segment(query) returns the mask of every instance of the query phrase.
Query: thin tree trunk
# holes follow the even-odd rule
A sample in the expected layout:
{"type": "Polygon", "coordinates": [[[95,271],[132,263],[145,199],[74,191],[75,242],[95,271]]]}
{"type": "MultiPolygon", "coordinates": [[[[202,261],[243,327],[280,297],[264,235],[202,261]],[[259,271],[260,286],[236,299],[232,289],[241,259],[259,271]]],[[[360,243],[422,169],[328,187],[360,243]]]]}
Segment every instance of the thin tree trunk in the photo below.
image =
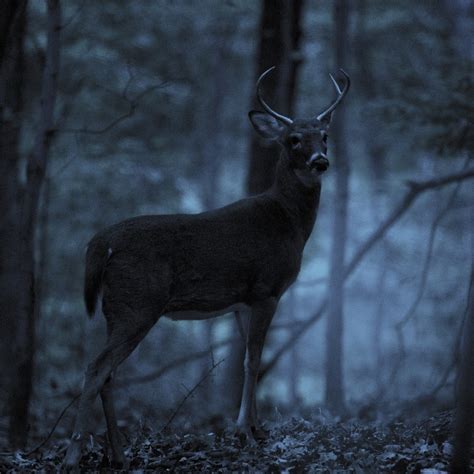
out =
{"type": "MultiPolygon", "coordinates": [[[[17,329],[17,308],[21,301],[21,296],[17,291],[18,270],[20,263],[20,254],[18,250],[19,216],[19,199],[21,188],[18,171],[20,160],[20,143],[23,107],[24,45],[27,1],[19,2],[14,0],[2,3],[0,57],[0,206],[0,213],[2,217],[2,224],[0,228],[0,296],[2,340],[0,345],[2,397],[9,407],[14,399],[11,390],[15,374],[16,355],[15,336],[17,329]]],[[[9,436],[13,444],[18,444],[14,433],[9,436]]]]}
{"type": "MultiPolygon", "coordinates": [[[[218,12],[212,22],[216,26],[207,44],[210,59],[211,81],[206,87],[211,89],[210,96],[210,101],[201,102],[195,120],[195,144],[196,156],[201,169],[199,186],[201,206],[203,210],[209,210],[217,208],[221,203],[219,198],[221,197],[219,182],[222,170],[225,165],[225,134],[226,96],[230,85],[226,65],[229,61],[228,54],[235,30],[235,25],[223,24],[218,12]]],[[[205,348],[213,347],[214,342],[214,320],[211,319],[200,324],[201,337],[205,348]]],[[[220,408],[217,403],[215,392],[215,379],[209,376],[202,385],[207,406],[220,408]]],[[[203,361],[199,369],[203,375],[209,371],[209,358],[203,361]]],[[[223,389],[227,394],[228,381],[224,381],[223,389]]]]}
{"type": "MultiPolygon", "coordinates": [[[[464,329],[463,339],[461,347],[461,361],[458,373],[457,395],[456,414],[454,436],[454,454],[451,468],[451,472],[456,473],[466,473],[471,472],[469,468],[473,438],[474,420],[474,262],[471,266],[471,271],[468,298],[468,303],[464,329]]],[[[474,213],[471,213],[471,229],[474,222],[474,213]]],[[[474,247],[471,253],[471,259],[474,254],[474,247]]]]}
{"type": "Polygon", "coordinates": [[[29,407],[32,391],[32,387],[35,347],[35,325],[36,305],[40,303],[35,300],[35,263],[34,246],[40,195],[46,171],[48,154],[52,137],[55,104],[58,84],[59,59],[60,9],[59,0],[47,0],[47,39],[46,60],[43,74],[39,128],[32,153],[28,156],[27,171],[27,183],[22,198],[20,217],[19,243],[20,257],[16,280],[18,285],[15,291],[19,299],[16,314],[17,327],[15,333],[15,364],[11,390],[9,434],[11,443],[16,446],[23,446],[26,442],[28,430],[29,407]]]}
{"type": "MultiPolygon", "coordinates": [[[[368,4],[367,0],[357,0],[357,24],[356,45],[357,81],[360,93],[360,97],[364,102],[364,106],[368,106],[376,99],[379,93],[374,75],[374,65],[372,59],[373,43],[367,30],[367,13],[368,4]]],[[[385,177],[385,148],[377,132],[378,128],[369,113],[364,119],[365,128],[364,135],[367,156],[369,161],[369,168],[372,172],[373,194],[371,201],[374,222],[378,226],[382,220],[384,211],[385,193],[384,181],[385,177]]],[[[375,302],[373,332],[374,370],[377,393],[382,389],[383,382],[382,378],[383,368],[382,338],[385,312],[385,285],[387,274],[386,257],[387,249],[383,239],[379,246],[377,259],[381,264],[378,269],[378,274],[376,286],[374,290],[375,302]]]]}
{"type": "MultiPolygon", "coordinates": [[[[303,0],[262,0],[262,13],[259,31],[259,48],[256,60],[255,82],[262,72],[272,66],[277,67],[265,83],[265,98],[272,106],[283,114],[292,115],[298,68],[301,61],[298,51],[301,35],[300,23],[303,6],[303,0]]],[[[252,134],[249,153],[249,168],[247,178],[247,194],[256,194],[264,191],[270,187],[273,182],[275,166],[277,161],[279,150],[274,144],[264,143],[252,134]]],[[[231,403],[237,412],[243,385],[243,362],[245,354],[245,344],[243,340],[232,344],[229,368],[229,386],[236,387],[232,391],[235,397],[231,403]]],[[[253,94],[252,103],[253,110],[260,108],[253,94]]]]}
{"type": "MultiPolygon", "coordinates": [[[[344,267],[347,233],[347,214],[350,171],[345,139],[345,106],[337,110],[332,127],[333,144],[336,157],[335,168],[336,187],[332,237],[333,244],[330,257],[331,263],[329,281],[329,306],[326,336],[326,378],[325,401],[328,408],[335,413],[342,413],[345,409],[345,400],[343,376],[343,321],[344,299],[344,267]]],[[[334,4],[335,54],[335,62],[337,67],[345,67],[346,61],[348,9],[348,2],[344,0],[336,0],[334,4]]]]}
{"type": "MultiPolygon", "coordinates": [[[[264,0],[260,28],[260,42],[256,65],[256,79],[267,69],[272,66],[277,67],[265,82],[265,98],[275,109],[286,115],[292,115],[298,67],[301,63],[301,56],[298,52],[301,36],[301,29],[300,25],[303,6],[303,0],[264,0]]],[[[247,180],[247,190],[249,194],[256,194],[264,191],[272,185],[279,149],[277,145],[264,142],[254,134],[252,134],[249,159],[249,168],[247,180]]],[[[259,109],[260,107],[255,97],[253,95],[252,108],[259,109]]]]}

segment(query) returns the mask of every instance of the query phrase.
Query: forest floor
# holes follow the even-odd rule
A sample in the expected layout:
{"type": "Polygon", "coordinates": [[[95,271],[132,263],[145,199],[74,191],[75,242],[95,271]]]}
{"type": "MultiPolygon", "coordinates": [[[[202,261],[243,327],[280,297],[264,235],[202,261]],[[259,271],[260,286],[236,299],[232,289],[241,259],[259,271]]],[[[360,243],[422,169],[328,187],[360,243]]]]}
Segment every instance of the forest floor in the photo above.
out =
{"type": "MultiPolygon", "coordinates": [[[[229,429],[224,427],[211,431],[203,430],[192,433],[157,433],[141,425],[129,439],[129,447],[126,453],[130,463],[129,469],[138,472],[346,472],[410,472],[428,474],[447,472],[453,450],[451,437],[452,427],[452,412],[445,411],[418,421],[394,420],[387,422],[363,422],[359,420],[329,421],[321,415],[309,419],[297,418],[267,424],[268,438],[253,447],[245,444],[242,438],[229,429]]],[[[68,443],[65,439],[51,442],[51,446],[40,450],[28,456],[21,452],[3,453],[0,459],[0,472],[53,471],[58,470],[68,443]]],[[[108,462],[106,445],[104,436],[97,436],[90,440],[81,463],[81,470],[106,472],[112,469],[108,462]]],[[[474,458],[471,465],[474,473],[474,458]]]]}

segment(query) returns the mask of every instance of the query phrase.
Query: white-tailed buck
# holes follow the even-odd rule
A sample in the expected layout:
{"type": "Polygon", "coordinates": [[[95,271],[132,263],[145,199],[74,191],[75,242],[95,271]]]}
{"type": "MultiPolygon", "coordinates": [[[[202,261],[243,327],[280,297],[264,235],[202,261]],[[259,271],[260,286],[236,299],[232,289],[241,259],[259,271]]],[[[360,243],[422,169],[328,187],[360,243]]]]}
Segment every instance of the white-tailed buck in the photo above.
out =
{"type": "Polygon", "coordinates": [[[291,119],[273,111],[262,98],[260,88],[262,81],[272,68],[261,75],[257,83],[257,97],[265,112],[251,111],[248,116],[256,131],[266,139],[278,141],[283,150],[277,165],[276,176],[272,187],[262,194],[241,200],[219,209],[194,215],[156,215],[136,217],[108,227],[94,236],[87,247],[84,296],[88,313],[92,316],[101,297],[102,310],[107,322],[108,338],[105,348],[87,369],[74,430],[64,463],[65,467],[76,466],[80,460],[82,442],[87,439],[88,427],[87,420],[97,395],[101,396],[114,464],[124,464],[124,457],[113,403],[112,377],[119,364],[127,358],[162,315],[176,320],[208,319],[242,308],[250,309],[246,341],[245,378],[237,427],[252,443],[258,427],[255,397],[258,371],[265,337],[280,298],[297,277],[300,268],[304,246],[313,228],[318,210],[321,186],[320,177],[328,169],[327,150],[327,133],[332,113],[348,91],[350,84],[349,76],[343,70],[344,86],[342,90],[331,75],[338,94],[336,100],[320,114],[308,119],[291,119]]]}

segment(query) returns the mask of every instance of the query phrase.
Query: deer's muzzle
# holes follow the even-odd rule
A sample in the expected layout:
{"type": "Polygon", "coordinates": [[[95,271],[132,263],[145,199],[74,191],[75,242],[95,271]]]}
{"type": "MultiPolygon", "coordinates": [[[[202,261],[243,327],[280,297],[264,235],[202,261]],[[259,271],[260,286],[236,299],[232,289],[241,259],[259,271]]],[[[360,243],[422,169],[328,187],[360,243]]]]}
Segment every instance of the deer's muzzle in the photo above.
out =
{"type": "Polygon", "coordinates": [[[329,166],[329,162],[325,155],[320,153],[313,155],[310,158],[309,163],[310,169],[315,169],[320,172],[323,172],[327,170],[329,166]]]}

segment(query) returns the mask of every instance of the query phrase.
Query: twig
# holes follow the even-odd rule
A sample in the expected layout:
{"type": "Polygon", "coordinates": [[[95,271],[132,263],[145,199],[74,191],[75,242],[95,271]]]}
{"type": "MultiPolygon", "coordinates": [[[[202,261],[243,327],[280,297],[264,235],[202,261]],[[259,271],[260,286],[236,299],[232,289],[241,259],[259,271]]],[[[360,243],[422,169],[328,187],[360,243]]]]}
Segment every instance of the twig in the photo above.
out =
{"type": "Polygon", "coordinates": [[[413,316],[423,296],[425,290],[429,272],[429,269],[432,257],[435,239],[439,224],[451,208],[453,203],[456,198],[462,183],[463,182],[458,182],[448,199],[446,204],[438,213],[432,223],[430,230],[428,242],[428,248],[425,257],[422,269],[419,288],[415,297],[411,305],[403,317],[396,323],[397,327],[403,327],[413,316]]]}
{"type": "Polygon", "coordinates": [[[211,374],[225,359],[221,359],[218,363],[213,363],[211,367],[204,375],[194,386],[186,395],[182,400],[176,409],[163,427],[160,431],[164,431],[172,422],[184,404],[192,395],[202,384],[211,374]]]}
{"type": "MultiPolygon", "coordinates": [[[[241,342],[243,338],[230,338],[212,345],[208,349],[191,353],[185,356],[179,358],[169,363],[158,369],[145,374],[118,380],[115,382],[114,387],[120,389],[136,384],[148,383],[153,381],[168,372],[174,369],[191,362],[208,357],[210,353],[212,354],[214,350],[230,345],[236,342],[241,342]]],[[[268,331],[285,330],[294,329],[295,325],[304,324],[306,320],[297,320],[288,322],[273,324],[268,331]]]]}
{"type": "MultiPolygon", "coordinates": [[[[115,382],[115,388],[124,388],[132,385],[150,382],[160,377],[169,371],[187,363],[193,361],[203,358],[208,357],[210,349],[209,348],[205,350],[192,353],[177,359],[156,370],[144,375],[122,379],[115,382]]],[[[219,347],[223,347],[240,340],[240,338],[231,338],[224,341],[211,345],[211,352],[219,347]]]]}
{"type": "MultiPolygon", "coordinates": [[[[411,206],[417,197],[422,193],[426,191],[435,189],[456,182],[474,178],[474,168],[444,176],[440,178],[421,182],[409,182],[409,190],[388,216],[363,244],[362,243],[352,257],[349,263],[345,268],[343,276],[344,282],[351,275],[363,259],[374,246],[411,206]]],[[[320,319],[323,315],[328,303],[329,295],[326,294],[315,314],[306,320],[287,340],[276,352],[267,364],[261,370],[259,377],[260,380],[272,369],[284,354],[307,330],[310,327],[320,319]]]]}
{"type": "Polygon", "coordinates": [[[63,409],[60,414],[46,438],[38,445],[34,448],[26,453],[25,452],[25,456],[29,456],[33,454],[43,447],[49,440],[53,434],[57,427],[59,423],[67,411],[79,398],[81,394],[82,393],[80,393],[73,397],[73,398],[63,409]]]}
{"type": "Polygon", "coordinates": [[[122,94],[122,98],[128,103],[128,110],[108,123],[108,124],[98,129],[80,128],[64,128],[55,130],[56,133],[68,133],[83,134],[98,135],[106,133],[126,119],[133,116],[140,102],[145,96],[154,91],[165,87],[169,84],[168,80],[161,83],[150,87],[141,92],[134,98],[129,98],[124,95],[129,86],[129,80],[127,83],[122,94]]]}
{"type": "Polygon", "coordinates": [[[327,278],[323,277],[319,277],[321,278],[317,278],[308,280],[296,280],[296,285],[301,286],[312,286],[326,283],[327,282],[327,278]]]}
{"type": "MultiPolygon", "coordinates": [[[[183,385],[188,391],[188,393],[182,401],[167,423],[162,429],[164,430],[172,421],[177,414],[179,410],[185,402],[200,385],[209,377],[213,370],[221,364],[225,359],[221,360],[215,364],[212,349],[214,348],[210,347],[212,362],[211,367],[191,390],[188,389],[183,385]]],[[[73,397],[63,409],[46,438],[41,443],[31,450],[25,453],[25,456],[30,456],[39,450],[48,442],[55,431],[60,421],[72,405],[78,400],[82,393],[79,393],[73,397]]],[[[158,377],[168,370],[184,363],[181,359],[171,364],[169,364],[161,369],[157,372],[148,375],[139,380],[131,378],[123,380],[116,384],[116,388],[121,388],[127,386],[131,383],[142,383],[145,381],[149,381],[158,377]]],[[[209,354],[209,349],[204,353],[209,354]]],[[[230,340],[227,343],[234,341],[230,340]]]]}
{"type": "MultiPolygon", "coordinates": [[[[443,374],[438,382],[427,396],[432,398],[444,387],[448,379],[450,374],[455,367],[458,363],[460,359],[460,353],[462,340],[468,316],[469,306],[469,300],[464,312],[464,313],[454,344],[453,349],[453,353],[451,362],[446,368],[443,374]]],[[[468,296],[469,299],[469,293],[468,296]]]]}
{"type": "MultiPolygon", "coordinates": [[[[445,206],[441,208],[435,217],[431,225],[428,240],[428,246],[422,269],[420,282],[417,293],[412,303],[402,318],[395,324],[394,328],[397,333],[398,345],[399,347],[397,360],[392,369],[388,380],[384,387],[379,392],[377,396],[379,400],[383,399],[387,393],[389,388],[393,386],[398,373],[406,356],[406,352],[404,340],[403,329],[407,322],[411,320],[415,314],[424,294],[428,277],[436,234],[440,223],[450,209],[460,189],[463,182],[459,181],[450,195],[445,206]]],[[[433,391],[433,396],[441,389],[445,382],[443,382],[439,388],[433,391]]],[[[469,163],[470,158],[468,157],[463,165],[465,169],[469,163]]],[[[446,379],[449,374],[450,369],[448,368],[446,379]]]]}
{"type": "Polygon", "coordinates": [[[66,21],[61,24],[60,28],[63,29],[67,28],[76,18],[81,12],[83,9],[85,5],[85,1],[81,1],[83,2],[77,7],[75,11],[66,21]]]}

